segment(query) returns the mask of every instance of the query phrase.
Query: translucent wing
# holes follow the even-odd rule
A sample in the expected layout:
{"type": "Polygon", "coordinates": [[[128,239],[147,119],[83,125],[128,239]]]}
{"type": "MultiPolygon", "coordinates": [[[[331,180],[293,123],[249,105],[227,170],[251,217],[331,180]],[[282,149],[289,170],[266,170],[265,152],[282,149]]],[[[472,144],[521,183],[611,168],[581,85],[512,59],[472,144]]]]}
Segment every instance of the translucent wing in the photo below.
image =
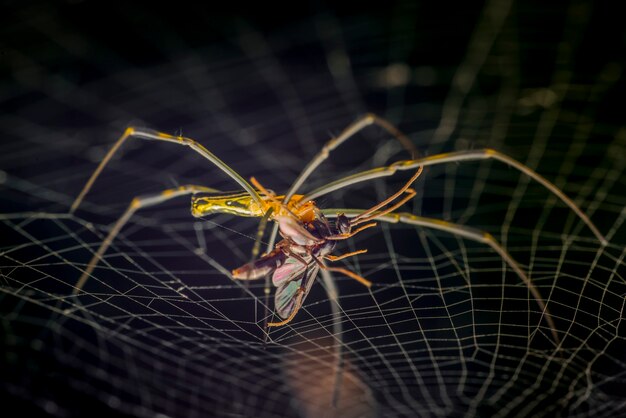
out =
{"type": "Polygon", "coordinates": [[[275,271],[273,281],[275,285],[278,283],[275,295],[275,309],[279,316],[284,319],[288,318],[293,312],[301,307],[314,282],[320,267],[309,256],[308,264],[304,264],[300,261],[294,258],[289,258],[282,267],[275,271]],[[303,287],[303,292],[298,291],[303,287]]]}
{"type": "Polygon", "coordinates": [[[312,258],[309,256],[303,256],[304,263],[300,260],[294,257],[288,257],[284,263],[274,271],[272,280],[275,287],[280,287],[291,281],[296,279],[303,275],[309,264],[311,264],[312,258]]]}

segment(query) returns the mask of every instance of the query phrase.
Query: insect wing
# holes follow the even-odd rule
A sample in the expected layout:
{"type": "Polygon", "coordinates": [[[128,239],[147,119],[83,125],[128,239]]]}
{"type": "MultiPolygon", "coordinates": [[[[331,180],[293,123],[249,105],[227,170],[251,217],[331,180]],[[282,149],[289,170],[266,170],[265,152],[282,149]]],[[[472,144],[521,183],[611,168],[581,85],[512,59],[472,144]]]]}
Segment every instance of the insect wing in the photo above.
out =
{"type": "Polygon", "coordinates": [[[275,296],[275,307],[276,311],[281,318],[286,319],[296,310],[300,308],[315,281],[319,268],[318,264],[312,263],[303,269],[300,276],[296,279],[284,282],[276,291],[275,296]],[[305,288],[303,292],[298,291],[301,287],[305,288]]]}
{"type": "Polygon", "coordinates": [[[301,260],[294,257],[289,257],[283,264],[274,271],[272,282],[275,287],[279,287],[284,285],[288,282],[292,281],[304,274],[304,273],[311,261],[311,257],[303,257],[304,262],[301,260]]]}

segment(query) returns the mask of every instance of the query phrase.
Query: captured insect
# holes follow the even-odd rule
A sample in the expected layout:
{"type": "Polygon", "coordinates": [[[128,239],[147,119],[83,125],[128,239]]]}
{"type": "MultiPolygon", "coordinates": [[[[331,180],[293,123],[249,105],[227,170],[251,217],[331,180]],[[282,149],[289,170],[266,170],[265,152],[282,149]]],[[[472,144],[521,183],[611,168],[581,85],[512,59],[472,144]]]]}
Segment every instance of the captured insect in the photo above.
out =
{"type": "MultiPolygon", "coordinates": [[[[316,217],[313,221],[308,221],[283,215],[276,217],[283,240],[276,244],[275,249],[254,262],[245,265],[233,271],[233,277],[237,279],[259,279],[273,272],[272,282],[277,289],[275,296],[275,309],[283,321],[267,323],[271,327],[281,326],[290,322],[295,316],[309,292],[320,268],[341,273],[358,281],[369,288],[372,282],[344,268],[326,266],[323,260],[336,261],[355,255],[364,253],[368,250],[358,250],[338,256],[331,255],[337,241],[347,239],[368,228],[376,226],[376,222],[368,222],[378,216],[382,216],[393,211],[415,196],[416,192],[408,187],[419,177],[422,171],[420,168],[398,192],[371,208],[350,219],[343,214],[338,214],[335,223],[331,225],[327,219],[315,206],[311,201],[305,202],[313,207],[316,217]],[[377,211],[403,195],[399,201],[381,211],[377,211]],[[352,229],[360,224],[365,224],[354,230],[352,229]]],[[[264,191],[264,196],[271,196],[270,192],[264,191]]]]}
{"type": "MultiPolygon", "coordinates": [[[[388,121],[372,114],[367,114],[344,129],[339,135],[327,142],[304,169],[285,195],[278,196],[264,188],[256,180],[247,181],[225,163],[195,140],[181,136],[175,136],[148,129],[129,127],[115,143],[99,164],[71,206],[70,214],[77,209],[106,165],[128,138],[170,142],[189,147],[233,179],[244,190],[239,193],[223,193],[207,186],[185,185],[148,196],[134,198],[127,209],[115,223],[87,265],[77,283],[73,293],[78,294],[117,235],[138,209],[157,205],[179,196],[192,195],[192,216],[201,217],[216,213],[224,213],[237,216],[258,217],[277,223],[283,239],[260,258],[233,271],[232,278],[242,280],[259,278],[271,272],[276,286],[275,307],[282,321],[267,324],[273,326],[285,325],[295,317],[321,268],[342,273],[370,286],[372,282],[346,269],[325,266],[324,260],[334,261],[365,252],[363,250],[338,256],[331,256],[336,241],[346,239],[375,224],[371,222],[352,230],[355,226],[371,221],[409,224],[443,231],[490,246],[519,277],[531,293],[547,324],[555,344],[560,341],[558,332],[546,303],[526,273],[505,249],[492,235],[473,228],[433,218],[427,218],[396,210],[415,195],[409,185],[420,175],[424,167],[441,164],[489,159],[495,159],[516,169],[539,183],[561,200],[585,223],[602,245],[608,245],[607,241],[585,213],[553,183],[518,161],[493,149],[458,151],[417,158],[417,152],[411,141],[388,121]],[[332,151],[369,125],[377,125],[395,137],[410,154],[411,158],[351,175],[328,183],[303,195],[297,193],[307,179],[328,156],[332,151]],[[393,175],[407,169],[416,173],[401,190],[368,210],[350,209],[319,209],[314,202],[316,198],[361,182],[393,175]],[[383,208],[403,194],[402,198],[388,208],[383,208]],[[334,224],[328,221],[334,217],[334,224]]],[[[259,251],[256,245],[251,258],[256,259],[259,251]]],[[[269,242],[273,243],[277,226],[269,242]]]]}

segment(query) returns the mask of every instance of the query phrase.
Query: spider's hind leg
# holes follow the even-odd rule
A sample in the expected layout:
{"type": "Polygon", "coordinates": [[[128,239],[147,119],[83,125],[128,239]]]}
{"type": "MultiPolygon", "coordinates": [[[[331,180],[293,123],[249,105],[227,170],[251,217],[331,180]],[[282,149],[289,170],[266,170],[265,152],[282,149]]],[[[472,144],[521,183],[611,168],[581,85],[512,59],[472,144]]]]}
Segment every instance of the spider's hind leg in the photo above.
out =
{"type": "Polygon", "coordinates": [[[204,186],[190,185],[184,185],[171,189],[167,189],[159,193],[151,195],[133,198],[130,204],[126,210],[115,223],[98,249],[94,254],[80,277],[73,291],[74,296],[79,293],[102,257],[123,227],[132,217],[136,211],[142,208],[158,205],[176,197],[202,192],[208,192],[213,193],[218,191],[204,186]]]}

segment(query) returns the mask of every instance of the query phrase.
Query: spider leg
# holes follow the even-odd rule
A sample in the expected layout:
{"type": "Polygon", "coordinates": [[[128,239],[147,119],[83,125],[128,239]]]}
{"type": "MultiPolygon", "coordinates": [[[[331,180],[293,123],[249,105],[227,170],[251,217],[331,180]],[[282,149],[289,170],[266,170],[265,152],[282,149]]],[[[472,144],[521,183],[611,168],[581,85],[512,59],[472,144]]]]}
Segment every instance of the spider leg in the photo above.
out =
{"type": "Polygon", "coordinates": [[[126,210],[115,223],[104,240],[87,265],[76,285],[73,291],[74,296],[79,293],[96,266],[115,238],[123,227],[138,209],[157,205],[176,197],[201,192],[217,192],[217,190],[206,187],[194,185],[186,185],[173,189],[167,189],[157,194],[146,196],[133,198],[130,204],[126,210]]]}
{"type": "Polygon", "coordinates": [[[128,127],[104,157],[83,188],[71,206],[69,213],[73,213],[78,207],[93,185],[95,181],[113,156],[128,138],[136,138],[148,140],[155,140],[174,143],[180,145],[187,146],[208,160],[233,179],[262,207],[262,199],[250,184],[226,164],[200,144],[194,140],[183,136],[175,136],[148,129],[142,128],[128,127]]]}
{"type": "Polygon", "coordinates": [[[251,177],[250,179],[250,183],[260,191],[268,198],[272,199],[273,201],[276,197],[275,193],[271,192],[268,190],[262,185],[260,183],[255,177],[251,177]]]}
{"type": "MultiPolygon", "coordinates": [[[[526,273],[513,258],[491,234],[481,231],[477,229],[433,218],[427,218],[407,213],[388,213],[374,216],[376,220],[391,223],[401,223],[435,229],[447,232],[477,242],[485,244],[491,247],[516,273],[529,290],[543,314],[542,318],[546,321],[551,331],[552,336],[555,342],[559,345],[560,339],[556,327],[551,314],[539,291],[532,282],[526,273]]],[[[349,217],[352,216],[357,216],[361,213],[359,210],[347,209],[326,209],[321,211],[328,217],[336,217],[338,213],[342,213],[349,217]]]]}
{"type": "Polygon", "coordinates": [[[563,202],[586,224],[603,246],[608,246],[608,242],[586,214],[566,195],[555,185],[547,179],[518,161],[493,149],[484,149],[480,150],[470,150],[439,154],[413,160],[399,161],[389,165],[357,173],[329,183],[303,196],[302,201],[312,200],[318,197],[339,189],[364,181],[393,175],[398,171],[413,170],[419,167],[455,162],[482,160],[487,159],[494,159],[504,163],[516,169],[542,185],[563,202]]]}
{"type": "Polygon", "coordinates": [[[327,142],[314,158],[308,164],[295,181],[285,196],[284,203],[288,203],[291,198],[297,191],[317,167],[328,158],[331,151],[332,151],[359,132],[370,125],[374,124],[382,128],[398,139],[398,140],[411,155],[413,159],[417,154],[417,150],[414,146],[409,138],[388,121],[372,113],[368,113],[351,124],[347,127],[336,137],[327,142]]]}
{"type": "MultiPolygon", "coordinates": [[[[252,251],[250,262],[251,266],[260,254],[261,248],[262,239],[268,222],[273,213],[273,208],[270,207],[260,221],[252,251]]],[[[265,293],[265,312],[268,313],[269,311],[269,302],[271,290],[271,275],[267,274],[265,278],[264,295],[265,293]]],[[[267,328],[267,319],[265,319],[265,328],[267,328]]]]}
{"type": "Polygon", "coordinates": [[[268,220],[269,220],[273,213],[273,208],[270,207],[262,218],[259,224],[259,229],[258,227],[255,242],[253,248],[250,262],[253,263],[259,255],[262,240],[268,220]]]}

